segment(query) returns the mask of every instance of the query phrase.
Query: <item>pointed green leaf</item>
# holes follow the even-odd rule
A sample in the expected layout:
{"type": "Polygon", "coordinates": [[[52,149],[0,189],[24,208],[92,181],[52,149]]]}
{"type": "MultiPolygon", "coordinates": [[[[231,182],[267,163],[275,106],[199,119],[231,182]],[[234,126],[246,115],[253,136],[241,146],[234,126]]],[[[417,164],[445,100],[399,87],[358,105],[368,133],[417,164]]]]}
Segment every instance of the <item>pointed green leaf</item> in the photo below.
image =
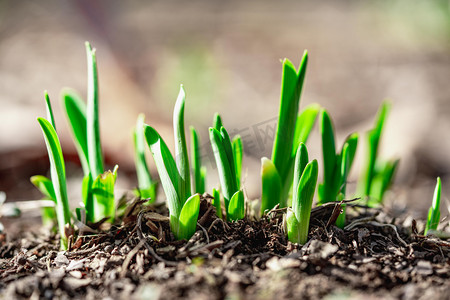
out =
{"type": "Polygon", "coordinates": [[[103,157],[100,137],[99,118],[98,79],[96,55],[95,51],[88,42],[85,42],[86,47],[88,71],[87,118],[87,135],[88,157],[89,164],[92,177],[95,178],[102,174],[104,169],[103,164],[103,157]]]}
{"type": "Polygon", "coordinates": [[[331,119],[327,111],[324,108],[321,113],[320,122],[320,130],[322,138],[323,163],[324,165],[324,184],[326,185],[331,184],[334,174],[336,167],[336,151],[335,144],[334,131],[331,119]]]}
{"type": "Polygon", "coordinates": [[[227,220],[230,221],[240,220],[244,218],[245,214],[245,204],[244,195],[242,190],[238,190],[232,197],[229,204],[227,214],[227,220]]]}
{"type": "Polygon", "coordinates": [[[190,176],[189,159],[188,161],[187,147],[185,135],[184,118],[185,92],[181,84],[178,97],[175,106],[173,116],[173,123],[175,138],[175,157],[176,163],[180,176],[180,180],[179,185],[180,191],[179,193],[182,203],[191,195],[190,176]]]}
{"type": "Polygon", "coordinates": [[[293,185],[294,189],[293,190],[293,194],[292,198],[297,200],[297,189],[294,187],[297,187],[300,181],[300,180],[305,168],[309,161],[307,149],[305,145],[306,144],[300,143],[297,149],[295,159],[294,170],[293,185]]]}
{"type": "Polygon", "coordinates": [[[64,228],[66,224],[70,224],[70,216],[69,205],[67,195],[66,177],[64,161],[60,143],[56,132],[50,122],[42,118],[37,118],[38,121],[41,127],[44,137],[50,161],[51,177],[56,199],[56,209],[58,221],[58,226],[61,237],[61,249],[67,249],[67,239],[64,228]]]}
{"type": "Polygon", "coordinates": [[[73,90],[69,89],[63,89],[61,93],[64,111],[69,122],[70,127],[78,154],[83,170],[85,176],[90,172],[89,167],[88,156],[86,114],[86,105],[83,101],[81,97],[73,90]]]}
{"type": "Polygon", "coordinates": [[[364,196],[369,196],[370,194],[372,181],[374,177],[374,170],[377,158],[378,149],[379,143],[384,125],[386,119],[390,109],[390,104],[388,101],[384,101],[381,106],[377,114],[376,121],[373,129],[369,131],[367,135],[368,143],[368,149],[365,160],[363,172],[358,184],[358,194],[364,196]]]}
{"type": "Polygon", "coordinates": [[[219,177],[224,197],[225,207],[227,209],[230,200],[236,190],[236,181],[235,177],[231,171],[231,166],[225,149],[222,135],[214,128],[209,129],[211,143],[216,163],[218,169],[219,177]]]}
{"type": "Polygon", "coordinates": [[[49,96],[47,91],[44,91],[44,95],[46,103],[46,109],[47,119],[56,131],[56,127],[55,123],[54,116],[50,100],[49,96]]]}
{"type": "MultiPolygon", "coordinates": [[[[231,174],[235,177],[236,177],[236,173],[235,166],[233,150],[231,140],[225,128],[222,126],[220,130],[220,133],[222,137],[222,146],[225,151],[230,168],[231,174]]],[[[234,190],[237,190],[237,186],[236,189],[234,190]]]]}
{"type": "MultiPolygon", "coordinates": [[[[205,191],[204,182],[205,178],[202,174],[201,156],[201,152],[199,138],[195,128],[191,126],[190,128],[191,136],[191,160],[194,180],[193,181],[193,188],[192,193],[196,193],[203,194],[205,191]]],[[[203,168],[205,171],[207,170],[203,168]]]]}
{"type": "Polygon", "coordinates": [[[261,158],[261,172],[262,184],[261,207],[261,215],[263,215],[266,210],[270,210],[276,206],[280,201],[282,190],[282,186],[281,179],[274,164],[273,165],[272,161],[265,157],[261,158]]]}
{"type": "Polygon", "coordinates": [[[284,181],[288,174],[291,167],[288,163],[293,151],[293,145],[299,106],[300,96],[305,76],[308,58],[308,54],[305,50],[299,69],[298,74],[292,63],[286,59],[283,62],[283,69],[279,116],[272,155],[272,160],[277,169],[282,181],[284,181]]]}
{"type": "Polygon", "coordinates": [[[432,205],[429,210],[426,226],[424,234],[425,236],[429,230],[437,230],[438,225],[440,220],[440,212],[439,207],[440,209],[441,188],[441,180],[438,176],[433,198],[432,205]]]}
{"type": "Polygon", "coordinates": [[[220,129],[223,125],[223,123],[221,117],[218,113],[215,113],[214,117],[213,128],[214,128],[218,131],[220,131],[220,129]]]}
{"type": "Polygon", "coordinates": [[[293,199],[292,204],[293,205],[292,209],[300,224],[299,229],[299,243],[302,244],[306,243],[308,234],[312,203],[315,191],[317,181],[318,173],[318,165],[317,160],[313,160],[306,166],[303,173],[297,188],[297,198],[293,199]]]}
{"type": "Polygon", "coordinates": [[[387,161],[383,161],[378,158],[374,166],[373,177],[371,183],[368,202],[368,206],[376,206],[382,203],[385,192],[387,191],[392,183],[396,170],[398,166],[399,160],[387,161]]]}
{"type": "Polygon", "coordinates": [[[52,200],[56,203],[56,198],[55,193],[53,187],[52,181],[48,178],[44,176],[40,175],[35,175],[30,178],[30,180],[35,187],[39,189],[39,190],[48,200],[52,200]]]}
{"type": "Polygon", "coordinates": [[[179,227],[172,229],[177,239],[185,239],[187,240],[192,237],[196,230],[198,217],[199,213],[200,203],[200,194],[195,194],[187,199],[181,211],[179,219],[179,227]]]}
{"type": "Polygon", "coordinates": [[[237,187],[239,190],[241,183],[242,162],[243,154],[243,146],[241,137],[238,135],[234,137],[232,142],[233,154],[235,166],[236,181],[237,187]]]}
{"type": "Polygon", "coordinates": [[[181,180],[175,161],[166,144],[157,131],[148,125],[144,125],[144,129],[145,137],[154,159],[167,200],[169,211],[171,216],[175,216],[177,220],[183,206],[183,204],[179,193],[180,187],[179,183],[181,180]]]}

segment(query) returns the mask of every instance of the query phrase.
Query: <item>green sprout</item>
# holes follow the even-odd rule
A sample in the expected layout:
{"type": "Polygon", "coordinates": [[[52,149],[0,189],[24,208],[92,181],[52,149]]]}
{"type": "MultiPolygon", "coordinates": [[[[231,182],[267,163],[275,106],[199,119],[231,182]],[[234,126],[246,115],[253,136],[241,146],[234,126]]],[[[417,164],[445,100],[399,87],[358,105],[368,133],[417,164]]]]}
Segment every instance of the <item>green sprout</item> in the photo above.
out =
{"type": "MultiPolygon", "coordinates": [[[[56,205],[56,198],[53,186],[51,179],[41,175],[35,175],[30,178],[31,183],[44,195],[44,200],[52,200],[56,205]]],[[[41,214],[43,225],[49,227],[53,227],[53,226],[57,220],[55,208],[53,207],[43,207],[41,210],[41,214]]],[[[47,91],[44,91],[44,96],[46,104],[46,109],[47,119],[52,125],[56,132],[56,128],[52,108],[48,93],[47,91]]]]}
{"type": "Polygon", "coordinates": [[[286,207],[288,203],[288,196],[291,188],[294,168],[294,162],[297,148],[301,142],[306,143],[309,135],[315,122],[320,106],[316,104],[309,105],[298,115],[299,103],[306,71],[308,55],[306,50],[301,61],[298,72],[290,60],[286,59],[283,62],[283,70],[280,103],[280,108],[277,129],[275,137],[272,155],[272,159],[262,158],[261,169],[262,187],[261,214],[278,204],[282,207],[286,207]]]}
{"type": "Polygon", "coordinates": [[[38,182],[41,191],[46,191],[47,196],[56,200],[56,215],[58,223],[58,228],[60,235],[60,248],[67,251],[68,243],[68,238],[66,235],[66,226],[71,226],[70,221],[70,213],[67,192],[65,165],[60,142],[54,126],[54,119],[48,95],[46,92],[46,100],[47,116],[50,120],[50,121],[44,118],[39,118],[37,119],[43,133],[49,157],[50,164],[51,184],[46,180],[35,179],[36,184],[38,182]]]}
{"type": "Polygon", "coordinates": [[[190,173],[185,134],[184,127],[184,117],[185,95],[182,85],[175,105],[174,113],[175,155],[176,161],[162,138],[157,131],[148,125],[144,125],[144,133],[149,147],[152,153],[161,181],[162,186],[167,198],[170,217],[170,227],[176,239],[188,239],[194,234],[196,229],[200,205],[200,194],[191,195],[190,180],[190,173]]]}
{"type": "Polygon", "coordinates": [[[202,166],[201,157],[200,143],[198,135],[194,127],[190,126],[191,140],[191,158],[193,173],[192,193],[197,193],[201,194],[205,193],[206,177],[206,167],[202,166]]]}
{"type": "Polygon", "coordinates": [[[318,172],[318,164],[316,159],[308,163],[308,154],[306,146],[302,143],[299,144],[295,159],[295,166],[293,184],[293,189],[292,208],[288,208],[286,221],[287,227],[288,239],[293,243],[305,244],[307,240],[308,234],[312,203],[317,182],[318,172]]]}
{"type": "Polygon", "coordinates": [[[357,194],[366,198],[368,205],[372,207],[376,206],[382,203],[385,192],[391,185],[396,170],[398,166],[399,160],[385,161],[381,160],[378,156],[378,149],[383,127],[390,109],[390,103],[386,101],[382,103],[382,104],[378,112],[374,128],[368,132],[367,136],[368,142],[368,149],[364,166],[364,170],[358,184],[357,194]]]}
{"type": "Polygon", "coordinates": [[[83,200],[87,221],[96,222],[108,216],[112,222],[115,216],[114,184],[117,173],[117,165],[112,173],[109,171],[105,172],[103,165],[103,157],[100,137],[99,114],[99,95],[97,64],[96,55],[95,51],[87,41],[86,47],[88,70],[88,82],[87,105],[76,92],[70,89],[63,89],[62,94],[63,105],[71,129],[75,144],[84,174],[82,185],[82,190],[83,200]]]}
{"type": "MultiPolygon", "coordinates": [[[[212,204],[215,206],[216,210],[216,215],[220,218],[222,219],[222,211],[221,198],[220,189],[217,189],[213,188],[213,197],[212,204]]],[[[223,123],[221,117],[219,113],[215,113],[213,122],[213,126],[216,130],[220,131],[220,129],[223,125],[223,123]]]]}
{"type": "Polygon", "coordinates": [[[424,233],[426,236],[428,232],[433,230],[437,230],[440,218],[440,212],[439,207],[440,209],[441,187],[441,180],[438,176],[433,198],[432,205],[429,210],[428,215],[427,221],[424,233]]]}
{"type": "Polygon", "coordinates": [[[217,217],[221,219],[223,218],[222,214],[221,205],[221,199],[219,190],[213,188],[213,198],[212,203],[216,209],[216,213],[217,217]]]}
{"type": "Polygon", "coordinates": [[[133,132],[133,137],[135,153],[135,163],[138,182],[138,189],[136,192],[137,195],[144,199],[149,199],[147,205],[153,203],[156,199],[157,183],[152,180],[148,166],[146,161],[145,152],[145,146],[144,123],[145,117],[142,113],[138,117],[135,130],[133,132]]]}
{"type": "MultiPolygon", "coordinates": [[[[222,125],[220,116],[216,113],[215,124],[216,127],[209,128],[210,138],[211,143],[219,175],[219,178],[223,195],[227,220],[239,220],[244,218],[245,214],[245,203],[243,191],[240,186],[241,185],[240,180],[242,165],[243,146],[240,136],[236,136],[232,142],[226,130],[222,125]]],[[[215,200],[214,204],[219,205],[220,201],[215,200]]]]}
{"type": "MultiPolygon", "coordinates": [[[[320,116],[320,130],[322,138],[322,146],[324,170],[324,180],[322,184],[319,184],[318,191],[319,204],[335,201],[341,201],[345,198],[347,181],[348,176],[355,156],[358,139],[358,134],[354,133],[348,136],[343,145],[340,153],[336,153],[335,136],[332,121],[327,111],[323,109],[320,116]]],[[[337,223],[339,227],[343,228],[345,224],[345,205],[342,206],[343,211],[338,218],[337,223]]]]}

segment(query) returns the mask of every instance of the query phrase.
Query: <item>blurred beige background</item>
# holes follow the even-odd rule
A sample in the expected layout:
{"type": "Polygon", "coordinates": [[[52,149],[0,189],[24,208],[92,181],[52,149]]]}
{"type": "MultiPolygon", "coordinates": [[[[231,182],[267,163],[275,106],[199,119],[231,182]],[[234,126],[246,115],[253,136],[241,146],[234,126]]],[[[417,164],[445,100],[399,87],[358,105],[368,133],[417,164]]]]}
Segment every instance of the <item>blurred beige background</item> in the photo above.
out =
{"type": "MultiPolygon", "coordinates": [[[[258,138],[254,130],[259,125],[269,132],[278,113],[281,71],[280,59],[287,57],[297,66],[304,49],[309,49],[310,59],[300,107],[316,102],[327,108],[334,119],[339,146],[346,135],[356,130],[364,132],[370,128],[379,105],[383,99],[391,99],[393,106],[382,142],[382,156],[402,158],[393,197],[398,204],[409,205],[417,216],[424,217],[430,204],[436,176],[442,176],[444,199],[450,192],[450,6],[449,0],[431,1],[284,1],[104,1],[94,0],[72,1],[0,1],[0,189],[6,192],[9,200],[39,199],[39,194],[28,181],[30,175],[48,173],[48,161],[44,143],[35,117],[46,115],[42,92],[47,89],[53,102],[57,125],[70,170],[75,176],[81,173],[75,151],[62,110],[59,94],[62,87],[76,88],[84,97],[86,93],[86,63],[84,41],[89,40],[97,50],[100,82],[100,114],[103,145],[109,166],[119,163],[119,186],[124,190],[135,186],[131,131],[139,112],[145,113],[147,122],[159,130],[168,143],[172,143],[172,111],[180,83],[184,84],[187,95],[185,125],[193,125],[199,130],[205,152],[209,151],[207,130],[216,111],[220,112],[229,131],[241,132],[244,138],[247,195],[251,198],[259,197],[260,158],[271,154],[272,138],[270,134],[258,138]]],[[[321,158],[320,141],[316,127],[309,143],[311,156],[321,158]]],[[[217,170],[209,169],[210,189],[217,181],[217,170]]],[[[354,168],[354,178],[359,169],[358,163],[354,168]]]]}

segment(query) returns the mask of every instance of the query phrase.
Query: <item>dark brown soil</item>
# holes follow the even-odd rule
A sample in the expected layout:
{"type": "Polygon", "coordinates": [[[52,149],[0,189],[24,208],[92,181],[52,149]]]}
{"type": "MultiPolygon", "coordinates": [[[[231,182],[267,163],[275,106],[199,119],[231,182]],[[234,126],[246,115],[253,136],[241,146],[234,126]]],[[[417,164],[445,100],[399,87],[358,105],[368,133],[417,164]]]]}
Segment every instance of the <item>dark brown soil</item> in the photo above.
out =
{"type": "Polygon", "coordinates": [[[135,203],[135,208],[126,212],[120,225],[98,232],[88,233],[90,228],[85,228],[82,236],[72,243],[70,251],[59,253],[57,236],[23,232],[20,238],[12,238],[4,234],[0,236],[0,290],[2,299],[51,299],[55,298],[100,299],[277,299],[357,298],[368,297],[372,299],[449,299],[450,283],[450,242],[417,234],[416,223],[391,218],[381,211],[352,207],[346,228],[340,229],[332,225],[334,204],[313,209],[310,239],[305,246],[297,246],[288,242],[283,230],[282,210],[275,210],[261,220],[245,220],[227,223],[217,218],[214,209],[205,197],[202,201],[198,230],[189,241],[175,241],[169,229],[167,214],[163,207],[141,209],[140,203],[135,203]]]}

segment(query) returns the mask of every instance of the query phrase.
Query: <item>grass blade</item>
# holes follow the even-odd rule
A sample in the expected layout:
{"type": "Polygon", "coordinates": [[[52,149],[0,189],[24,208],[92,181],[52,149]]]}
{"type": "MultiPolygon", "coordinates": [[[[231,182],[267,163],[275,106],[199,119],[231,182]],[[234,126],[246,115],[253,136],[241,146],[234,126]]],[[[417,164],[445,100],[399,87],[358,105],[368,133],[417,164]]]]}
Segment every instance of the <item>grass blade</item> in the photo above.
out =
{"type": "Polygon", "coordinates": [[[66,177],[64,161],[59,140],[55,130],[49,121],[42,118],[38,118],[38,121],[41,127],[44,137],[50,161],[51,177],[55,194],[56,202],[56,209],[58,222],[58,226],[61,237],[61,248],[65,250],[67,247],[68,238],[65,234],[65,228],[66,224],[70,224],[70,216],[69,205],[67,195],[66,177]]]}
{"type": "Polygon", "coordinates": [[[63,89],[62,94],[63,107],[67,117],[78,154],[83,170],[85,176],[90,172],[89,165],[88,154],[86,118],[86,105],[81,98],[75,91],[68,89],[63,89]]]}
{"type": "Polygon", "coordinates": [[[175,137],[175,157],[176,163],[180,177],[179,187],[180,189],[180,198],[183,203],[191,194],[189,161],[188,158],[184,124],[184,115],[185,97],[185,93],[182,85],[181,84],[179,94],[175,105],[173,117],[173,122],[175,137]]]}
{"type": "Polygon", "coordinates": [[[99,121],[98,77],[96,56],[95,51],[88,42],[85,43],[86,47],[88,71],[88,86],[87,109],[87,135],[88,157],[89,164],[91,173],[93,178],[97,178],[101,173],[102,175],[104,169],[103,164],[103,159],[100,136],[99,121]]]}

